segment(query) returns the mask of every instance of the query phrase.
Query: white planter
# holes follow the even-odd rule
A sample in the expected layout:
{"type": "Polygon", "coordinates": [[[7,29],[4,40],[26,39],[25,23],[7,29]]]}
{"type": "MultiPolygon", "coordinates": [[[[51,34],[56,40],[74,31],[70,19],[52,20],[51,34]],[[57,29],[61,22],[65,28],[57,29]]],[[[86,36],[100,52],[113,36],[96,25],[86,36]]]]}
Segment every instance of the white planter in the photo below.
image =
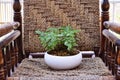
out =
{"type": "Polygon", "coordinates": [[[80,66],[80,64],[82,60],[82,54],[80,53],[77,54],[72,56],[57,56],[51,55],[46,52],[44,58],[46,64],[53,69],[59,69],[57,70],[64,69],[71,69],[77,67],[79,64],[80,66]]]}

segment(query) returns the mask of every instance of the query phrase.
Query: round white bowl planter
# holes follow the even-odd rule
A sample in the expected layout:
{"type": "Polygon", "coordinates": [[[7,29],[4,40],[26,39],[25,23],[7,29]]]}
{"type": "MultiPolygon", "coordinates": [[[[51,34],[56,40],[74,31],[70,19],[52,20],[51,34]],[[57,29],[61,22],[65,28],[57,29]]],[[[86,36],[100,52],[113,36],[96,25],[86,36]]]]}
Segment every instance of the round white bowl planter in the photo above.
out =
{"type": "Polygon", "coordinates": [[[82,54],[79,52],[78,54],[71,56],[59,56],[51,55],[46,52],[44,56],[45,63],[50,67],[53,69],[61,70],[64,69],[71,69],[77,67],[79,64],[80,66],[80,64],[82,60],[82,54]]]}

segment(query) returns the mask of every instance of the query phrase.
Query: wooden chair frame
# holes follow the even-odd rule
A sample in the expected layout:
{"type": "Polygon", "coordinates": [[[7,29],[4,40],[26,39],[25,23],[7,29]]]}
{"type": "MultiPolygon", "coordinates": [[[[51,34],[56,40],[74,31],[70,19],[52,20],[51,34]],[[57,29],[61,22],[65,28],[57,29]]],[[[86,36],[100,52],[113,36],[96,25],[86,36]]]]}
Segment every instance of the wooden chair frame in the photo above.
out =
{"type": "MultiPolygon", "coordinates": [[[[17,66],[17,62],[21,62],[24,57],[23,49],[22,34],[19,33],[22,33],[22,28],[23,28],[22,24],[22,20],[21,11],[20,13],[21,8],[20,1],[18,0],[14,0],[13,8],[14,10],[14,21],[16,21],[20,23],[19,27],[17,29],[17,30],[12,27],[14,26],[18,26],[18,24],[19,23],[16,23],[5,26],[3,26],[7,28],[5,29],[0,29],[0,32],[2,31],[4,33],[0,33],[0,35],[1,36],[2,36],[7,33],[11,31],[12,30],[14,30],[13,33],[9,34],[6,38],[1,41],[0,42],[0,80],[5,80],[6,78],[6,76],[10,76],[10,71],[11,67],[13,72],[14,70],[14,66],[17,66]],[[19,56],[19,60],[18,58],[17,56],[19,56]],[[6,30],[8,31],[5,31],[6,30]],[[7,54],[9,55],[6,55],[7,54]]],[[[101,39],[100,42],[101,42],[99,53],[98,55],[102,58],[106,65],[107,66],[109,66],[109,68],[112,72],[114,76],[115,75],[117,80],[120,80],[120,70],[119,66],[120,62],[120,42],[118,38],[113,35],[113,34],[109,32],[103,23],[106,21],[109,21],[109,0],[103,0],[101,7],[102,8],[101,19],[101,23],[100,30],[101,34],[100,35],[101,39]]],[[[117,32],[116,29],[115,32],[117,32]]],[[[111,29],[110,27],[109,29],[111,29]]]]}

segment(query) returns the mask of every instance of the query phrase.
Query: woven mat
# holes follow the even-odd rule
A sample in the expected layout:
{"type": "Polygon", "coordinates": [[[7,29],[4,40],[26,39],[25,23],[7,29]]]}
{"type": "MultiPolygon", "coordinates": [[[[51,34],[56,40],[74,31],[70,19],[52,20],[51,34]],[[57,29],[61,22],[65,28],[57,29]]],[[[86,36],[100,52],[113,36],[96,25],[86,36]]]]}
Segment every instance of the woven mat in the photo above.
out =
{"type": "Polygon", "coordinates": [[[100,58],[95,58],[93,59],[89,58],[85,58],[87,59],[83,59],[82,62],[77,68],[69,70],[54,70],[50,68],[45,64],[43,59],[24,59],[17,69],[16,70],[14,74],[12,75],[15,77],[21,77],[21,79],[19,80],[114,80],[114,78],[111,74],[111,73],[108,69],[104,64],[100,58]]]}

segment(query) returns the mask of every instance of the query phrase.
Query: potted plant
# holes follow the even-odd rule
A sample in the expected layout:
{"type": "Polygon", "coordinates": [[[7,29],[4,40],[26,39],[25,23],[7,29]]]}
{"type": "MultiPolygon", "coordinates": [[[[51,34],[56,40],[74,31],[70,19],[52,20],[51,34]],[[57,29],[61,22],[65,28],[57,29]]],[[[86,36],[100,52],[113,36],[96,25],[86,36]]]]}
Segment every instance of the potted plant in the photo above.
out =
{"type": "Polygon", "coordinates": [[[55,69],[71,69],[77,67],[80,63],[82,59],[82,56],[80,52],[76,49],[74,48],[77,46],[76,39],[76,33],[80,31],[71,28],[71,26],[61,26],[63,27],[52,28],[48,28],[45,32],[37,30],[38,31],[34,31],[39,35],[39,38],[43,47],[47,50],[45,54],[44,59],[47,65],[52,68],[55,69]]]}

